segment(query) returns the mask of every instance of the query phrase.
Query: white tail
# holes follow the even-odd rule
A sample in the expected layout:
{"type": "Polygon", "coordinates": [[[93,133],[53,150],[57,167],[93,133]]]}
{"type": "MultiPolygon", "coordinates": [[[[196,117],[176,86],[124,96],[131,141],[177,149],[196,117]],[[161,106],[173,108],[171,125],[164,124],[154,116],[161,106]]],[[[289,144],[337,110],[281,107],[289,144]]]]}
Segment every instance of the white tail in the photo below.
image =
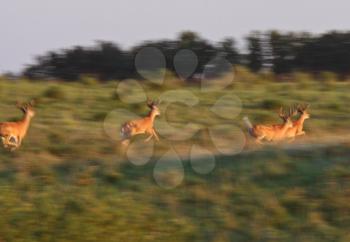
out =
{"type": "Polygon", "coordinates": [[[284,112],[282,106],[280,109],[279,116],[284,120],[284,124],[262,125],[260,124],[256,125],[252,125],[248,118],[247,117],[243,118],[243,120],[248,129],[249,134],[253,137],[257,143],[261,143],[262,140],[273,141],[278,141],[282,140],[285,136],[286,131],[290,128],[293,127],[293,122],[292,124],[291,118],[295,113],[296,111],[294,109],[290,108],[288,113],[284,112]]]}
{"type": "Polygon", "coordinates": [[[248,131],[250,135],[255,137],[253,133],[253,126],[248,117],[246,115],[243,119],[243,121],[248,130],[248,131]]]}

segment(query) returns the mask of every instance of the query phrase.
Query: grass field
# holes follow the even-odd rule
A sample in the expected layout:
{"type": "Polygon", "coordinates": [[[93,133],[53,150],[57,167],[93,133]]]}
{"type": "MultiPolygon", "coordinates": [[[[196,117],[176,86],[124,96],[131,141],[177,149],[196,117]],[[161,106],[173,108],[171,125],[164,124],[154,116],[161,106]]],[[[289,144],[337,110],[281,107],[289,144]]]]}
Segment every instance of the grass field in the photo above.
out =
{"type": "MultiPolygon", "coordinates": [[[[11,153],[1,148],[0,172],[0,241],[222,241],[350,241],[350,154],[349,123],[350,82],[317,83],[312,81],[283,83],[271,82],[250,83],[237,81],[222,91],[202,92],[197,86],[169,85],[160,86],[148,84],[143,86],[148,97],[155,98],[170,90],[182,90],[189,91],[200,99],[195,109],[174,102],[156,122],[156,128],[165,131],[161,120],[180,124],[193,123],[193,127],[200,128],[192,137],[183,141],[173,141],[163,138],[155,146],[150,161],[143,165],[135,165],[125,159],[120,150],[119,144],[113,138],[118,136],[116,125],[124,120],[120,117],[107,118],[113,110],[124,109],[142,117],[149,111],[143,102],[129,104],[122,101],[116,92],[117,82],[99,83],[69,83],[14,81],[1,80],[0,85],[1,104],[0,120],[14,120],[21,117],[20,111],[15,108],[16,100],[25,101],[33,98],[37,99],[36,111],[29,132],[20,149],[11,153]],[[208,130],[218,124],[232,125],[243,130],[242,117],[247,115],[254,122],[279,122],[276,111],[280,105],[290,105],[297,102],[310,102],[311,119],[306,121],[305,128],[307,135],[290,144],[255,147],[249,142],[240,154],[224,155],[217,151],[208,130]],[[184,168],[184,180],[175,189],[166,189],[157,185],[153,175],[157,160],[171,148],[181,157],[184,168]],[[204,175],[198,174],[191,168],[189,148],[193,144],[204,146],[215,155],[216,164],[213,171],[204,175]],[[241,111],[231,117],[225,118],[211,113],[210,108],[225,95],[238,97],[243,105],[241,111]],[[113,127],[106,130],[106,124],[113,127]]],[[[143,94],[140,87],[128,91],[128,98],[137,100],[143,94]]],[[[177,177],[168,176],[163,179],[170,183],[177,177]]]]}

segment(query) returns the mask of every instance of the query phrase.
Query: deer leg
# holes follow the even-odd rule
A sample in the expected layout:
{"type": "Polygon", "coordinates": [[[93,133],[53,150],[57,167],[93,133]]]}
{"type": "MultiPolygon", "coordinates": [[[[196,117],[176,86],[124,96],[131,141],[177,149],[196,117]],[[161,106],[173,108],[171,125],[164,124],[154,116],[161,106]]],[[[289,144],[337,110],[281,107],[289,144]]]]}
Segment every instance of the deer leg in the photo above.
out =
{"type": "Polygon", "coordinates": [[[259,136],[261,137],[257,137],[255,140],[256,143],[260,145],[263,144],[262,141],[264,138],[264,136],[259,136]]]}
{"type": "Polygon", "coordinates": [[[15,150],[20,146],[21,142],[21,140],[19,136],[15,137],[16,136],[12,136],[9,138],[10,150],[10,151],[14,151],[15,150]]]}
{"type": "Polygon", "coordinates": [[[290,138],[289,137],[288,143],[291,143],[295,141],[295,136],[290,138]]]}
{"type": "Polygon", "coordinates": [[[10,146],[13,146],[12,140],[11,142],[10,140],[13,136],[8,135],[2,138],[4,147],[7,148],[10,146]]]}
{"type": "Polygon", "coordinates": [[[19,137],[11,136],[9,136],[8,141],[8,143],[11,143],[11,145],[17,145],[19,142],[19,137]]]}
{"type": "Polygon", "coordinates": [[[153,135],[157,141],[159,141],[159,137],[156,132],[154,128],[152,131],[152,133],[153,135]]]}
{"type": "Polygon", "coordinates": [[[20,146],[22,142],[22,140],[19,136],[17,137],[18,141],[18,146],[20,146]]]}
{"type": "Polygon", "coordinates": [[[18,142],[17,144],[18,139],[16,140],[17,139],[13,136],[9,135],[8,136],[2,137],[2,141],[3,141],[4,148],[9,149],[11,150],[9,151],[12,151],[16,149],[17,147],[18,149],[18,142]]]}
{"type": "Polygon", "coordinates": [[[298,136],[307,134],[305,132],[305,131],[301,131],[296,134],[298,136]]]}
{"type": "Polygon", "coordinates": [[[3,136],[1,137],[4,148],[8,148],[7,136],[3,136]]]}
{"type": "Polygon", "coordinates": [[[150,140],[153,136],[153,134],[149,134],[151,135],[146,139],[145,139],[144,143],[145,142],[151,141],[150,140]]]}

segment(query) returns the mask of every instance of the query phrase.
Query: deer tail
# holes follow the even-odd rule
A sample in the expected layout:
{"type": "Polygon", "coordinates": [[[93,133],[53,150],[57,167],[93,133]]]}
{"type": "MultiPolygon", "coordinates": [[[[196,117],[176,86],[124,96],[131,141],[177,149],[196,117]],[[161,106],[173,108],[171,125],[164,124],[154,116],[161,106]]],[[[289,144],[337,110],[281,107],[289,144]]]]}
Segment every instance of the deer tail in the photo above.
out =
{"type": "Polygon", "coordinates": [[[248,132],[251,136],[255,137],[255,135],[253,130],[253,126],[248,117],[246,115],[243,119],[243,121],[248,130],[248,132]]]}

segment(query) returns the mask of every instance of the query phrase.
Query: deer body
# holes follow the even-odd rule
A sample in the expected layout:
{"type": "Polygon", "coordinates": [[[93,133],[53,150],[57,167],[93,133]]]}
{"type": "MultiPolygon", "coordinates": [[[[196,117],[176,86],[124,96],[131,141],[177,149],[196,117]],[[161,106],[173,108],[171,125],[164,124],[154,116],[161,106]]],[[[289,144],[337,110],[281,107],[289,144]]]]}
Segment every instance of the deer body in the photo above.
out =
{"type": "Polygon", "coordinates": [[[4,122],[0,123],[0,137],[2,138],[3,144],[5,148],[11,148],[11,150],[13,150],[17,148],[21,145],[23,139],[26,135],[32,118],[35,114],[34,110],[32,108],[32,103],[19,107],[24,113],[22,120],[15,122],[4,122]]]}
{"type": "Polygon", "coordinates": [[[293,122],[293,127],[287,130],[286,134],[286,138],[291,138],[293,141],[295,137],[300,135],[304,135],[305,133],[303,130],[303,128],[305,120],[310,118],[310,114],[307,111],[307,109],[308,105],[300,106],[300,104],[297,108],[297,109],[300,114],[300,115],[299,119],[293,122]]]}
{"type": "Polygon", "coordinates": [[[256,125],[253,127],[253,131],[254,135],[258,140],[265,139],[268,141],[278,141],[282,140],[285,136],[285,134],[287,131],[291,126],[290,124],[286,123],[285,124],[277,125],[256,125]]]}
{"type": "Polygon", "coordinates": [[[282,124],[264,125],[252,125],[247,117],[244,118],[244,121],[248,129],[249,134],[254,138],[257,143],[261,143],[262,140],[273,141],[280,141],[284,139],[287,131],[291,128],[293,127],[293,122],[291,121],[292,111],[290,108],[289,113],[289,114],[282,113],[282,107],[280,110],[280,117],[284,119],[284,123],[282,124]]]}
{"type": "Polygon", "coordinates": [[[147,116],[141,119],[133,120],[127,122],[122,125],[120,133],[122,141],[123,145],[124,144],[128,143],[131,137],[140,134],[147,134],[150,136],[144,141],[149,141],[153,136],[158,142],[159,138],[154,128],[154,123],[155,119],[160,113],[156,103],[153,102],[151,103],[148,102],[147,104],[151,109],[147,116]]]}

